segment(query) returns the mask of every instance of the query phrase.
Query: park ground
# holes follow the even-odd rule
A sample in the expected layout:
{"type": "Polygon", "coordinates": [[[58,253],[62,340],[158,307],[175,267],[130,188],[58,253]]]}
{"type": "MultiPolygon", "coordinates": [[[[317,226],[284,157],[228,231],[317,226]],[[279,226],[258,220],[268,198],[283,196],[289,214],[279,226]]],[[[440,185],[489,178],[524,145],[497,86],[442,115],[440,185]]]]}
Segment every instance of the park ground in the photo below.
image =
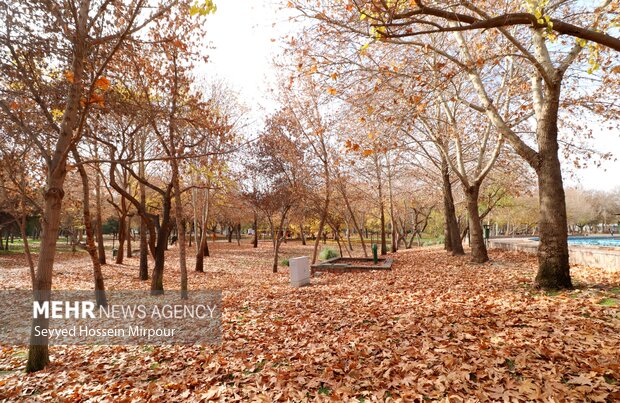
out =
{"type": "MultiPolygon", "coordinates": [[[[24,374],[26,347],[0,346],[0,400],[97,401],[312,401],[576,401],[620,401],[620,275],[586,267],[572,267],[575,290],[547,294],[531,287],[537,263],[533,256],[513,252],[491,251],[491,262],[482,265],[469,263],[469,257],[453,257],[436,247],[397,252],[392,272],[326,274],[312,279],[311,287],[290,288],[286,266],[278,274],[271,273],[271,248],[267,242],[255,250],[245,241],[241,246],[220,242],[211,248],[213,257],[207,258],[205,274],[190,272],[190,289],[223,289],[223,333],[221,345],[201,347],[147,346],[50,347],[52,364],[46,370],[33,374],[24,374]]],[[[54,289],[91,289],[91,269],[85,253],[60,253],[55,267],[54,289]]],[[[108,289],[148,289],[148,282],[138,281],[138,258],[130,258],[122,265],[110,264],[103,267],[108,289]]],[[[20,254],[0,255],[0,288],[30,288],[28,271],[20,254]]],[[[164,286],[178,289],[179,275],[173,248],[168,259],[164,286]]],[[[311,248],[289,243],[283,246],[283,258],[311,254],[311,248]]]]}

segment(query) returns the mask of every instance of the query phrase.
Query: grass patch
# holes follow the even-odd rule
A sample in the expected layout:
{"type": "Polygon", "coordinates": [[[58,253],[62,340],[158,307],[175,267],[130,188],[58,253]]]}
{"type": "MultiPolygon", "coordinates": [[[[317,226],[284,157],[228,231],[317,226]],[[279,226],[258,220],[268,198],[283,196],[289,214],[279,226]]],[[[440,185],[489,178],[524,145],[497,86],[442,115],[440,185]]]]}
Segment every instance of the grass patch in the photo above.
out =
{"type": "Polygon", "coordinates": [[[322,386],[318,389],[318,394],[321,395],[329,396],[331,392],[331,389],[328,387],[324,385],[320,385],[322,386]]]}
{"type": "Polygon", "coordinates": [[[609,298],[602,298],[598,303],[599,305],[609,307],[614,307],[619,305],[618,301],[617,299],[609,298]]]}
{"type": "MultiPolygon", "coordinates": [[[[23,239],[15,237],[13,242],[8,242],[8,250],[4,250],[5,240],[2,239],[0,250],[0,255],[21,254],[25,253],[23,239]]],[[[76,252],[73,252],[70,242],[67,242],[66,238],[61,236],[57,241],[57,253],[88,253],[85,249],[79,246],[76,246],[76,252]]],[[[40,253],[40,239],[32,240],[33,239],[28,239],[29,248],[31,253],[36,254],[40,253]]],[[[107,251],[112,250],[111,245],[105,244],[105,250],[107,251]]],[[[84,236],[82,243],[86,242],[86,237],[84,236]]],[[[110,242],[111,239],[106,238],[106,242],[110,242]]],[[[116,241],[116,245],[118,245],[118,241],[116,241]]]]}
{"type": "Polygon", "coordinates": [[[339,257],[339,253],[334,250],[330,248],[327,247],[323,248],[318,257],[322,260],[326,260],[334,258],[339,257]]]}

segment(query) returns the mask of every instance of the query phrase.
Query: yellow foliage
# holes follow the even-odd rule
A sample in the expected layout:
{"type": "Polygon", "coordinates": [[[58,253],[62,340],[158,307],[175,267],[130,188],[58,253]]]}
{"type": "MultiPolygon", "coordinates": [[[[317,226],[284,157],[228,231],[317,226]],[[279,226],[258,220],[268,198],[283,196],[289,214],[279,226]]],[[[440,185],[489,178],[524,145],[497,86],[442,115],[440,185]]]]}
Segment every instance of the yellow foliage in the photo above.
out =
{"type": "Polygon", "coordinates": [[[64,111],[55,108],[51,110],[51,114],[54,120],[55,121],[57,122],[61,120],[64,114],[64,111]]]}

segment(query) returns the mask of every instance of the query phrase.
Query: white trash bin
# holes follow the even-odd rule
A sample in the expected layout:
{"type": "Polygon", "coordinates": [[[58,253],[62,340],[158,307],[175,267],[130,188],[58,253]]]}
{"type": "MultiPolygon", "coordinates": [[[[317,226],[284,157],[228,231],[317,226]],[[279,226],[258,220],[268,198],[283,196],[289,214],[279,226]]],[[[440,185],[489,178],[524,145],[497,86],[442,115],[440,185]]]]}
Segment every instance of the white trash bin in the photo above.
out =
{"type": "Polygon", "coordinates": [[[304,257],[293,258],[289,259],[289,263],[290,281],[292,287],[300,287],[305,286],[310,284],[310,261],[308,256],[302,256],[304,257]]]}

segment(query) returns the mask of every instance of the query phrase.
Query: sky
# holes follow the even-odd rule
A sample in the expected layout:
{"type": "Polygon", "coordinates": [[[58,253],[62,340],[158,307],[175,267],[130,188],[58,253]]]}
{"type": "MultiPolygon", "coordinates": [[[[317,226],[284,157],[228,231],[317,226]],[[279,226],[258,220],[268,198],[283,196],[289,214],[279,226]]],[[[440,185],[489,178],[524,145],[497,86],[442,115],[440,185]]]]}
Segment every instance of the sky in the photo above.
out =
{"type": "MultiPolygon", "coordinates": [[[[286,0],[216,0],[217,9],[216,13],[207,17],[207,42],[211,49],[207,50],[211,61],[200,70],[209,79],[216,78],[223,79],[239,93],[239,97],[250,110],[250,120],[256,122],[256,126],[260,127],[261,117],[277,106],[268,90],[276,83],[272,61],[282,50],[283,38],[295,29],[295,25],[289,22],[290,11],[285,8],[286,0]]],[[[565,175],[565,186],[577,186],[593,190],[610,190],[620,186],[620,161],[605,161],[601,167],[591,167],[574,171],[575,175],[565,175]]],[[[595,133],[594,148],[604,152],[612,152],[620,159],[620,132],[610,132],[601,130],[595,133]]],[[[567,167],[570,162],[566,161],[567,167]]]]}
{"type": "Polygon", "coordinates": [[[272,59],[282,52],[283,37],[294,28],[288,23],[287,12],[281,7],[286,2],[275,0],[216,0],[217,12],[207,17],[207,40],[212,48],[208,50],[210,60],[203,70],[207,76],[225,79],[231,87],[240,93],[240,97],[246,105],[251,108],[253,114],[258,115],[264,112],[262,108],[272,109],[276,106],[268,92],[274,83],[274,70],[272,66],[272,59]]]}
{"type": "Polygon", "coordinates": [[[606,161],[599,167],[590,167],[583,169],[575,170],[576,179],[567,177],[565,181],[567,185],[580,186],[587,190],[611,190],[615,188],[620,188],[620,132],[611,133],[599,132],[595,134],[594,145],[599,151],[610,152],[615,155],[614,159],[610,161],[606,161]]]}

